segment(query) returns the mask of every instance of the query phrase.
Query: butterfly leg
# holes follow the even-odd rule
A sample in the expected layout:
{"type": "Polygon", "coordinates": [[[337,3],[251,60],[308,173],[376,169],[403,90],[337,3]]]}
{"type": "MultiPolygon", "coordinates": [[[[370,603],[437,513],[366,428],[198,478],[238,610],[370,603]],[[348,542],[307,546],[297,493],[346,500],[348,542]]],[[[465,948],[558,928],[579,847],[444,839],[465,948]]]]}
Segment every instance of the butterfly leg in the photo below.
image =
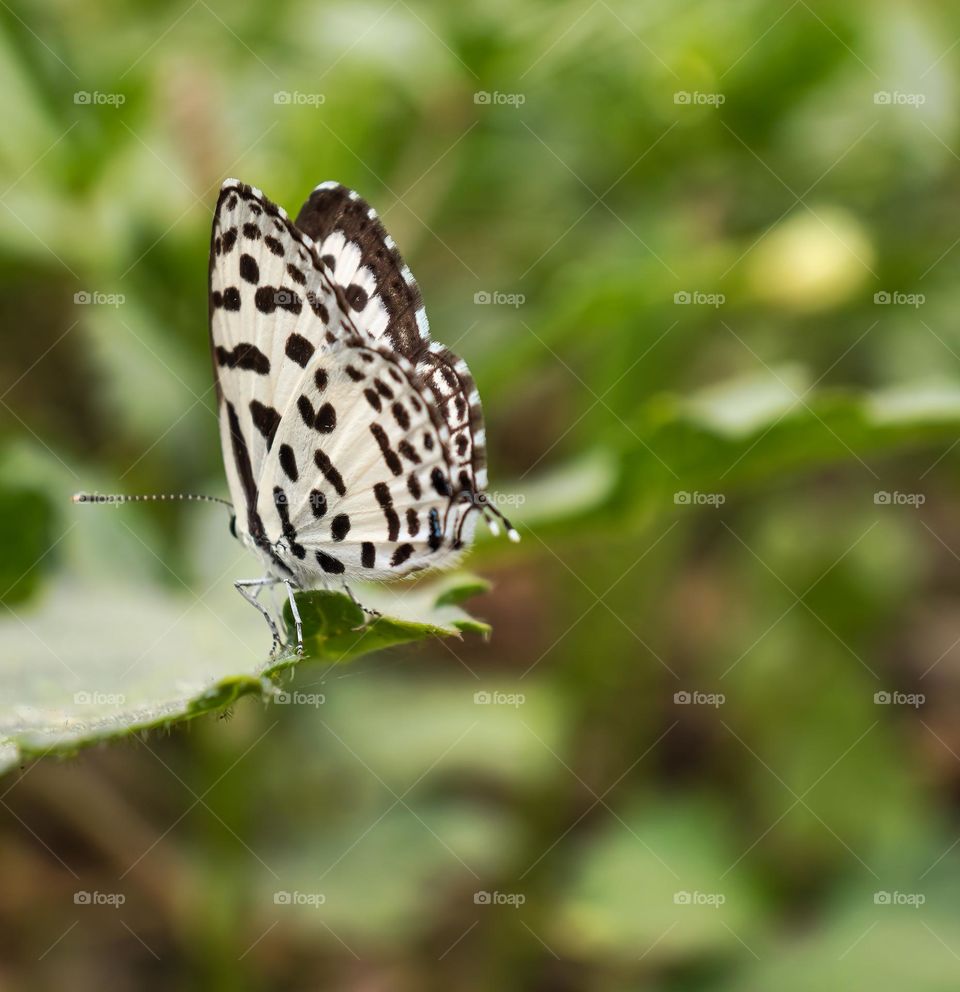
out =
{"type": "Polygon", "coordinates": [[[278,580],[271,577],[261,579],[251,580],[237,580],[234,584],[238,592],[263,615],[270,629],[273,640],[271,651],[271,655],[275,654],[283,644],[276,624],[266,608],[256,599],[256,594],[262,586],[275,584],[278,580]],[[250,592],[249,588],[253,588],[255,592],[250,592]]]}
{"type": "Polygon", "coordinates": [[[298,655],[303,655],[304,651],[302,633],[302,623],[294,595],[294,588],[290,581],[284,580],[287,591],[289,601],[296,628],[297,642],[296,649],[298,655]]]}
{"type": "MultiPolygon", "coordinates": [[[[367,608],[357,600],[353,592],[347,583],[343,583],[343,587],[353,604],[357,607],[370,618],[377,618],[382,617],[382,613],[374,609],[367,608]]],[[[367,625],[369,621],[365,620],[363,624],[353,629],[357,631],[363,630],[367,625]]]]}

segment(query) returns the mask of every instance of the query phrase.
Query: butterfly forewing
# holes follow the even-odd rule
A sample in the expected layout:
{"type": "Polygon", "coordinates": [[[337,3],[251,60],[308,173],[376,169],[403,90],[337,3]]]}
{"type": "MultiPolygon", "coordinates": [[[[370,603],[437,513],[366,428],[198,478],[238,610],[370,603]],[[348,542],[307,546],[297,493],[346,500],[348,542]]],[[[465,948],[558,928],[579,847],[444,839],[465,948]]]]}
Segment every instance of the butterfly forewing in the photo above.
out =
{"type": "MultiPolygon", "coordinates": [[[[228,478],[235,506],[249,508],[259,477],[281,421],[306,367],[316,352],[328,347],[343,319],[335,293],[316,258],[311,242],[291,224],[285,213],[255,189],[231,180],[224,184],[214,216],[209,286],[211,348],[220,403],[221,433],[228,478]]],[[[242,528],[248,524],[248,514],[237,514],[242,528]]]]}

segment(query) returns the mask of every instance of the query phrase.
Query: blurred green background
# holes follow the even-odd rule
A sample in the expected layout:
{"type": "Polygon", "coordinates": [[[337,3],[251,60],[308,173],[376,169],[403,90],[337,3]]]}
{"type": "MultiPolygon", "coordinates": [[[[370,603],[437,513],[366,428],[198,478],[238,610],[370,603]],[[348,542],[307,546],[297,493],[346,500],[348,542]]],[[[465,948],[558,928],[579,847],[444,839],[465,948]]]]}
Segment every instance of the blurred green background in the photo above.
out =
{"type": "Polygon", "coordinates": [[[960,655],[958,478],[960,309],[960,12],[936,3],[680,2],[296,3],[17,2],[0,9],[0,541],[0,713],[24,718],[21,676],[49,632],[109,671],[134,664],[123,643],[160,640],[191,613],[170,665],[265,656],[269,639],[229,586],[259,567],[231,541],[223,515],[187,507],[81,512],[66,500],[75,489],[224,492],[207,347],[206,280],[210,221],[219,182],[234,174],[294,212],[316,182],[337,178],[376,206],[421,282],[435,336],[468,359],[485,402],[493,490],[516,495],[520,546],[484,540],[468,564],[495,585],[470,608],[494,625],[492,641],[430,642],[333,668],[304,663],[289,686],[302,702],[276,707],[242,698],[229,714],[59,759],[23,760],[0,784],[0,988],[49,989],[583,990],[591,992],[956,988],[960,964],[960,655]]]}

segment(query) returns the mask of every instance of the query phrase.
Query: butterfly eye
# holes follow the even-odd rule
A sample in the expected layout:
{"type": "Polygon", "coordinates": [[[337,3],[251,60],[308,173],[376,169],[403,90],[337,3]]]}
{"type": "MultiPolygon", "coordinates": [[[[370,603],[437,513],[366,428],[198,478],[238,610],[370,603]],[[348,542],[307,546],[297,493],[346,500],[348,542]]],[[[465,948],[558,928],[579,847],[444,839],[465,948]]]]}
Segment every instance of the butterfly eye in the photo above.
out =
{"type": "Polygon", "coordinates": [[[231,515],[229,527],[232,536],[236,539],[238,535],[237,536],[236,523],[236,514],[231,515]]]}

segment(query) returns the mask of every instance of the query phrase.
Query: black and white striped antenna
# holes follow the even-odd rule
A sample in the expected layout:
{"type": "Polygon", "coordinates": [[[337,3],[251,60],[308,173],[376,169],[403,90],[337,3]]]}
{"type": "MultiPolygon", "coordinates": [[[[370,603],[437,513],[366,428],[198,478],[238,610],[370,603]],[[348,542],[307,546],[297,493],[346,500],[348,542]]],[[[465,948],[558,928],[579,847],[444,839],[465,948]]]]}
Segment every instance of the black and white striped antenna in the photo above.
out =
{"type": "Polygon", "coordinates": [[[112,494],[77,492],[71,498],[72,503],[83,503],[115,505],[134,502],[204,502],[221,504],[233,510],[233,505],[228,500],[208,495],[188,493],[170,494],[112,494]]]}

